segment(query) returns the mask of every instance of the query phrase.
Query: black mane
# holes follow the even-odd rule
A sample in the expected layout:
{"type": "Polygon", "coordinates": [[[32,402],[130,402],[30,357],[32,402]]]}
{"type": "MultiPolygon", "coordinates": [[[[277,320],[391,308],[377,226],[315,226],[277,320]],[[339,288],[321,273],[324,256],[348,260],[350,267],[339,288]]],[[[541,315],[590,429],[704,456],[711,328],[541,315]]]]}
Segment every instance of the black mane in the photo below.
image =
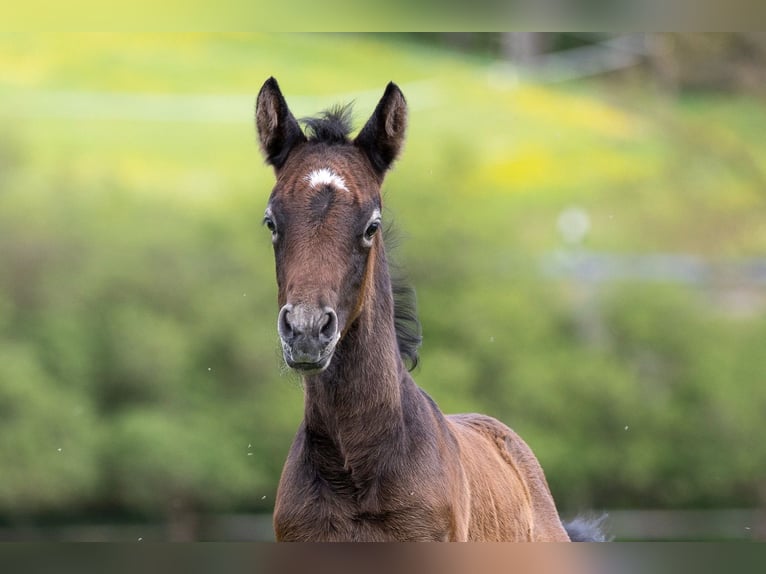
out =
{"type": "MultiPolygon", "coordinates": [[[[412,372],[419,362],[418,350],[422,342],[422,331],[417,312],[416,290],[410,284],[401,268],[389,259],[389,265],[394,303],[394,311],[395,331],[399,353],[412,372]]],[[[399,239],[393,225],[389,223],[384,230],[384,240],[388,250],[393,251],[397,246],[399,239]]]]}
{"type": "Polygon", "coordinates": [[[392,279],[392,288],[394,299],[394,313],[396,337],[399,351],[402,358],[409,363],[409,371],[413,370],[417,365],[419,361],[418,349],[422,341],[421,328],[417,313],[415,289],[402,277],[397,276],[392,279]]]}
{"type": "Polygon", "coordinates": [[[315,142],[331,144],[341,144],[350,143],[349,136],[352,130],[352,104],[338,105],[322,112],[318,116],[303,118],[300,120],[306,127],[306,131],[310,142],[315,142]]]}

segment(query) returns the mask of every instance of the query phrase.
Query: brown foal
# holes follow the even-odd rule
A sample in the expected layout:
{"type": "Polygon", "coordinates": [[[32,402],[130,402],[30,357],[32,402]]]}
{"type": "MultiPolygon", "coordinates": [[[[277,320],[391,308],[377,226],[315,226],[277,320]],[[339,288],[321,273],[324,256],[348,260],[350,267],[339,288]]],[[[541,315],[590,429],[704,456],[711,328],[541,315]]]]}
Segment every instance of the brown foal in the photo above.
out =
{"type": "Polygon", "coordinates": [[[405,366],[405,358],[415,358],[420,329],[391,280],[381,230],[383,209],[380,190],[384,176],[402,148],[407,120],[407,104],[399,88],[390,82],[369,120],[353,140],[347,109],[339,108],[307,121],[305,134],[288,108],[275,79],[267,80],[257,98],[256,123],[261,149],[277,175],[264,220],[271,233],[275,256],[279,306],[278,331],[286,364],[303,375],[305,394],[305,413],[286,461],[278,489],[274,517],[275,532],[279,541],[569,541],[569,536],[560,519],[542,470],[532,451],[516,433],[497,420],[480,414],[444,415],[430,397],[416,385],[405,366]]]}

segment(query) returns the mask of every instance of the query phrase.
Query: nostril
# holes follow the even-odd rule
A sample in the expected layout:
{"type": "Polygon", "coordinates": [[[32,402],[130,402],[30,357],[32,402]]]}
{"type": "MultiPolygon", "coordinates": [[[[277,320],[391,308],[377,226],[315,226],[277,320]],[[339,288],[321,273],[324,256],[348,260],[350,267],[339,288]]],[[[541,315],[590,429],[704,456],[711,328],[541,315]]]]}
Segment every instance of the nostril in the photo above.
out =
{"type": "Polygon", "coordinates": [[[281,308],[278,318],[278,333],[283,340],[291,340],[294,335],[294,330],[290,322],[290,311],[292,310],[292,306],[288,304],[281,308]]]}
{"type": "Polygon", "coordinates": [[[333,339],[337,332],[337,316],[333,309],[325,308],[325,313],[322,319],[322,323],[320,329],[320,335],[325,339],[329,341],[333,339]]]}

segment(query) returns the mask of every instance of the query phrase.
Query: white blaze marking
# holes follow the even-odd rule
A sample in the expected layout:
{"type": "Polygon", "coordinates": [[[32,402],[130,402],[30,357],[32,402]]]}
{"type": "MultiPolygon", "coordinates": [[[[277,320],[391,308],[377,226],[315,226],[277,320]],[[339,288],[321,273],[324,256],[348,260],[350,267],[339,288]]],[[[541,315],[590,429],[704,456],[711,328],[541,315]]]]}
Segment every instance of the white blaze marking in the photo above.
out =
{"type": "Polygon", "coordinates": [[[312,171],[306,178],[312,188],[316,188],[321,185],[330,185],[343,190],[348,191],[348,189],[343,178],[327,168],[323,168],[312,171]]]}

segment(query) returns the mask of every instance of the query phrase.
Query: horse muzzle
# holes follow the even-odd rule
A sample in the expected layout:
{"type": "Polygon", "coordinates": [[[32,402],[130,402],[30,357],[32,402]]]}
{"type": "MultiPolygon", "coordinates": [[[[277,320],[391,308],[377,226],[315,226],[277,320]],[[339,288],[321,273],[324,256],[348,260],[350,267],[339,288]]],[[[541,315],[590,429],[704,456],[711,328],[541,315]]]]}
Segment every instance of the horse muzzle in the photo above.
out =
{"type": "Polygon", "coordinates": [[[314,374],[325,370],[329,364],[340,336],[337,314],[330,306],[321,308],[303,304],[294,305],[286,303],[280,311],[278,318],[278,331],[282,345],[284,360],[289,367],[306,374],[314,374]]]}

